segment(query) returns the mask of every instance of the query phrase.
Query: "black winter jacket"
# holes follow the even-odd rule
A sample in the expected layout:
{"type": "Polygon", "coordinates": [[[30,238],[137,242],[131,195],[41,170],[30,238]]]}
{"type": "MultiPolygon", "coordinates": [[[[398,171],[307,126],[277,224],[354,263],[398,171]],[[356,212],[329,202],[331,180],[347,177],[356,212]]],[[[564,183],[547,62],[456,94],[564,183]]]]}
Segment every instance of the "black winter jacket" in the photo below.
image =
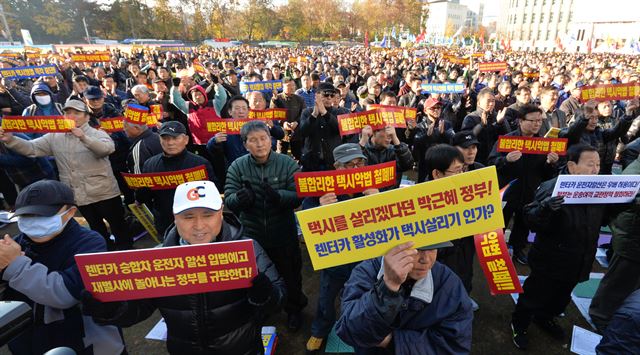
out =
{"type": "MultiPolygon", "coordinates": [[[[126,311],[116,318],[107,321],[111,323],[127,327],[147,319],[158,308],[166,323],[168,332],[167,337],[167,347],[170,354],[208,355],[253,355],[262,353],[261,324],[266,314],[279,309],[285,297],[284,281],[280,277],[275,266],[258,243],[254,241],[254,250],[258,271],[265,274],[271,280],[273,287],[271,295],[266,305],[259,308],[248,303],[248,289],[242,289],[129,301],[127,303],[126,311]]],[[[231,241],[245,239],[242,227],[237,219],[232,214],[225,214],[220,233],[215,241],[231,241]]],[[[174,225],[165,234],[163,247],[179,246],[181,239],[174,225]]]]}

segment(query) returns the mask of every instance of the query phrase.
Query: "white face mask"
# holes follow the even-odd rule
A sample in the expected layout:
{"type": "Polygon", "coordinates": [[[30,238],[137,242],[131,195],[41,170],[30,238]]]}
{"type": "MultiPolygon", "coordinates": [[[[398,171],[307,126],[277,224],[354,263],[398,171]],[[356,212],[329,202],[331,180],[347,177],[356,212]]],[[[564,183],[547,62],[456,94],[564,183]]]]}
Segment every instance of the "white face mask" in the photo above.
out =
{"type": "Polygon", "coordinates": [[[58,234],[66,225],[69,221],[63,222],[62,217],[68,210],[61,213],[49,217],[37,216],[20,216],[18,219],[18,227],[21,232],[33,239],[38,239],[58,234]]]}
{"type": "Polygon", "coordinates": [[[36,102],[40,105],[45,106],[50,104],[51,102],[51,97],[50,95],[40,96],[36,95],[35,98],[36,102]]]}

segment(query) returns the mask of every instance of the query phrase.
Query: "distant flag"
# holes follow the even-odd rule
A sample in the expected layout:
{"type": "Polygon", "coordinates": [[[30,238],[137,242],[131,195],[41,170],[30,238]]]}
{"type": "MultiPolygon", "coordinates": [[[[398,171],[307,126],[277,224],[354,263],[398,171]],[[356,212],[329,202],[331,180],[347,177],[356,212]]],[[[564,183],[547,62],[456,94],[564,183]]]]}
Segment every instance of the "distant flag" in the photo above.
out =
{"type": "Polygon", "coordinates": [[[364,40],[364,47],[367,48],[369,47],[369,35],[368,31],[365,31],[364,40]]]}
{"type": "Polygon", "coordinates": [[[394,25],[392,29],[391,38],[397,39],[396,38],[396,29],[394,25]]]}
{"type": "Polygon", "coordinates": [[[382,42],[380,43],[380,47],[385,48],[386,48],[388,43],[387,42],[387,37],[385,33],[385,37],[384,35],[382,42]]]}
{"type": "Polygon", "coordinates": [[[460,26],[460,27],[455,33],[452,37],[453,38],[454,38],[460,35],[461,34],[464,27],[465,26],[460,26]]]}

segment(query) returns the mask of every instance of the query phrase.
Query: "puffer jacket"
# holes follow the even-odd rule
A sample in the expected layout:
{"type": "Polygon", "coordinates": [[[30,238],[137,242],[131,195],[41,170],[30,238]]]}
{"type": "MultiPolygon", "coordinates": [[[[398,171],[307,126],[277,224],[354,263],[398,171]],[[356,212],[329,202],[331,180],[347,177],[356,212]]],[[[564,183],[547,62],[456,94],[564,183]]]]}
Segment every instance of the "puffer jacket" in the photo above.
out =
{"type": "Polygon", "coordinates": [[[78,206],[83,206],[115,197],[121,194],[112,171],[109,156],[115,149],[114,142],[106,132],[94,129],[86,123],[80,127],[85,135],[82,141],[71,133],[50,133],[30,141],[15,137],[12,141],[5,143],[8,148],[20,154],[30,157],[54,156],[59,173],[60,181],[72,188],[78,206]]]}
{"type": "MultiPolygon", "coordinates": [[[[259,308],[248,303],[248,288],[242,289],[128,301],[126,310],[116,318],[110,319],[106,323],[128,327],[146,319],[158,308],[167,325],[167,348],[170,354],[210,355],[253,355],[262,353],[261,326],[266,314],[279,309],[285,297],[284,281],[280,277],[274,265],[259,244],[254,241],[254,250],[258,271],[267,275],[273,286],[271,295],[266,305],[259,308]]],[[[233,215],[225,214],[220,233],[214,242],[223,242],[247,239],[239,222],[233,215]]],[[[163,247],[174,247],[180,245],[181,238],[174,225],[165,234],[163,247]]]]}
{"type": "Polygon", "coordinates": [[[298,170],[298,166],[292,158],[275,152],[271,152],[266,164],[258,164],[250,154],[240,157],[230,166],[227,174],[224,192],[226,206],[237,214],[245,229],[245,234],[249,237],[258,241],[265,248],[270,248],[289,245],[297,242],[297,229],[294,211],[302,202],[297,196],[294,180],[294,175],[298,170]],[[244,187],[245,182],[249,182],[256,196],[254,204],[249,210],[240,211],[239,207],[240,203],[237,197],[237,191],[244,187]],[[261,186],[262,182],[267,182],[280,196],[280,202],[276,205],[271,204],[266,201],[265,192],[261,186]]]}

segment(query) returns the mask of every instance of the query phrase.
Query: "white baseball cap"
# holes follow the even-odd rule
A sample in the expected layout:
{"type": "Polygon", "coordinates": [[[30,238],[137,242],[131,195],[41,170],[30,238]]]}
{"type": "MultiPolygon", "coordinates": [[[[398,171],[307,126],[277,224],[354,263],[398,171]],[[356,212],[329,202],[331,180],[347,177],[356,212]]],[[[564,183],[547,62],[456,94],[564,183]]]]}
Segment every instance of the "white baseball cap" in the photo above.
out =
{"type": "Polygon", "coordinates": [[[193,208],[205,208],[217,211],[221,209],[223,202],[220,196],[220,194],[214,183],[210,181],[193,181],[191,182],[183,183],[176,188],[173,205],[173,214],[179,214],[186,210],[193,208]]]}

